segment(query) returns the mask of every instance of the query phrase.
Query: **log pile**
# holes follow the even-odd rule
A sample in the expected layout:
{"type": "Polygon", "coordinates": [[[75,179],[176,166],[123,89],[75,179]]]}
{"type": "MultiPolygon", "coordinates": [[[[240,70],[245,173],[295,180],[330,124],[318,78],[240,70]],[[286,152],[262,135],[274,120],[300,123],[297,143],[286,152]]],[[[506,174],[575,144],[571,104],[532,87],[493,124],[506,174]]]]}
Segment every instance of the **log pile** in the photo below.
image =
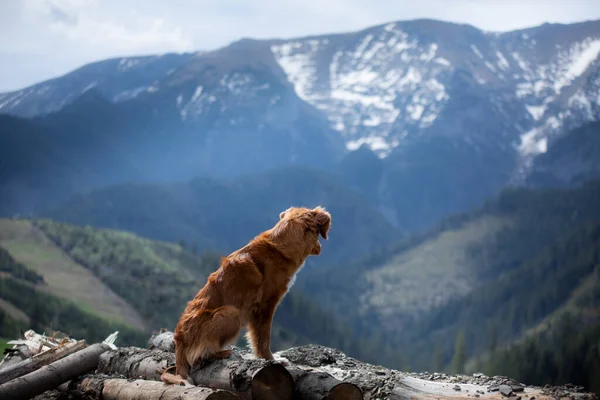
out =
{"type": "Polygon", "coordinates": [[[147,348],[114,346],[117,333],[110,336],[103,342],[89,345],[82,341],[57,336],[47,337],[28,330],[21,339],[9,342],[14,348],[6,350],[4,358],[0,364],[0,399],[32,399],[36,400],[89,399],[129,400],[136,399],[222,399],[315,400],[320,399],[369,400],[374,399],[484,399],[541,400],[561,398],[597,400],[596,396],[573,386],[546,388],[526,386],[505,377],[487,377],[481,374],[470,376],[450,376],[434,373],[410,374],[360,362],[336,350],[314,345],[303,346],[276,353],[273,361],[258,360],[247,350],[235,347],[231,358],[194,366],[186,383],[179,385],[168,385],[160,381],[161,372],[173,366],[175,359],[172,332],[162,330],[150,338],[147,348]]]}

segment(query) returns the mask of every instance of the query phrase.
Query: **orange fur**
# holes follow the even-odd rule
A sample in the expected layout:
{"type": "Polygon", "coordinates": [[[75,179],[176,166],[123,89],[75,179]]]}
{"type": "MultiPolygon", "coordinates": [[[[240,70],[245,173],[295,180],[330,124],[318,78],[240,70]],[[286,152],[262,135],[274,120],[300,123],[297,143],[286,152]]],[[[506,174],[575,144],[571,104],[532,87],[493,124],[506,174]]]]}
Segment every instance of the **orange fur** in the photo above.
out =
{"type": "Polygon", "coordinates": [[[176,349],[176,376],[165,371],[161,379],[168,383],[177,383],[187,379],[191,367],[205,360],[230,357],[232,350],[222,350],[225,346],[234,343],[242,327],[248,327],[248,340],[256,357],[273,360],[270,345],[271,325],[276,308],[288,289],[290,283],[309,255],[320,255],[319,234],[327,241],[332,216],[322,207],[311,209],[300,207],[291,207],[280,214],[280,219],[274,227],[258,235],[245,246],[222,258],[220,268],[209,276],[206,284],[187,305],[176,327],[174,334],[176,349]]]}

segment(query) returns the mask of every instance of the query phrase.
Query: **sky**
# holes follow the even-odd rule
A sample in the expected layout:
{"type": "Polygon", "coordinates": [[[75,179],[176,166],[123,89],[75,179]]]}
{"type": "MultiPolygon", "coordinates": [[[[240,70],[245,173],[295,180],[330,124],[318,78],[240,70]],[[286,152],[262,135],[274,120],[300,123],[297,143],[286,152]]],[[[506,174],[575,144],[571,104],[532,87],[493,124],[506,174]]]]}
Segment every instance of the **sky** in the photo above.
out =
{"type": "Polygon", "coordinates": [[[353,31],[392,21],[426,18],[469,24],[487,31],[506,31],[534,26],[547,22],[556,23],[568,23],[600,19],[599,0],[345,0],[84,0],[0,0],[0,92],[19,89],[41,81],[62,75],[86,63],[113,57],[215,49],[243,37],[260,38],[287,38],[307,35],[353,31]]]}

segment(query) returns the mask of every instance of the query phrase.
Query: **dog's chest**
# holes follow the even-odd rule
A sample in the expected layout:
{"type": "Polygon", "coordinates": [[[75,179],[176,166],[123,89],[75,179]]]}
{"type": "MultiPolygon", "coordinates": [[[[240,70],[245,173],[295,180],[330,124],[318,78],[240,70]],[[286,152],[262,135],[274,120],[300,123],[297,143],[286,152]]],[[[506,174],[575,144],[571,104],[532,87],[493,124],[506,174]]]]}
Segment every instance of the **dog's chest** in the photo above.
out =
{"type": "Polygon", "coordinates": [[[287,291],[285,292],[289,292],[289,291],[294,284],[296,280],[297,275],[301,269],[302,269],[305,264],[303,262],[296,272],[289,280],[287,284],[287,291]]]}
{"type": "Polygon", "coordinates": [[[294,274],[288,282],[287,285],[287,291],[289,291],[294,284],[296,280],[296,274],[294,274]]]}

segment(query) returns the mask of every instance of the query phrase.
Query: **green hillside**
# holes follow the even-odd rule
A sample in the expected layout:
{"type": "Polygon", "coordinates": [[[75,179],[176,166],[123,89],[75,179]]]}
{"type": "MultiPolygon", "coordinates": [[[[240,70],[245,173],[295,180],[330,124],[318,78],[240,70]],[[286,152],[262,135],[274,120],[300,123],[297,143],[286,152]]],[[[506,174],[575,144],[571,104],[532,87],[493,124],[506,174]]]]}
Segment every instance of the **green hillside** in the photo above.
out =
{"type": "MultiPolygon", "coordinates": [[[[120,231],[68,225],[47,220],[0,220],[0,337],[16,337],[21,329],[49,330],[54,329],[91,341],[102,339],[115,330],[120,330],[119,344],[144,345],[151,332],[162,328],[173,329],[185,305],[205,282],[207,276],[217,268],[219,256],[208,253],[199,256],[175,244],[153,241],[120,231]]],[[[306,343],[318,343],[342,349],[367,359],[372,358],[368,352],[375,349],[368,342],[355,340],[332,316],[322,312],[317,305],[297,292],[290,292],[278,309],[273,330],[273,350],[306,343]]]]}
{"type": "Polygon", "coordinates": [[[289,167],[278,170],[229,180],[206,178],[199,178],[180,184],[152,184],[132,183],[116,185],[78,194],[59,206],[38,214],[54,220],[73,224],[124,230],[152,239],[173,242],[181,240],[202,250],[208,249],[228,253],[242,246],[258,233],[270,228],[277,222],[279,213],[292,205],[313,207],[319,205],[326,207],[335,217],[331,229],[331,235],[320,256],[308,260],[308,264],[336,260],[348,260],[371,250],[374,246],[392,241],[399,237],[400,232],[392,226],[366,198],[325,172],[303,167],[289,167]]]}
{"type": "MultiPolygon", "coordinates": [[[[582,323],[593,323],[600,315],[597,299],[598,284],[593,274],[598,259],[592,257],[598,249],[593,221],[600,221],[600,181],[594,181],[573,190],[560,189],[546,190],[508,189],[476,210],[449,218],[434,229],[378,249],[367,257],[348,264],[333,265],[328,269],[311,270],[301,276],[299,284],[304,291],[309,291],[332,311],[346,317],[345,321],[361,334],[372,333],[384,344],[401,349],[411,368],[417,370],[432,370],[434,358],[444,367],[450,369],[456,336],[462,331],[465,335],[469,365],[473,365],[487,353],[491,341],[502,347],[538,332],[564,310],[578,310],[582,323]]],[[[402,367],[404,360],[390,360],[393,365],[402,367]]]]}

